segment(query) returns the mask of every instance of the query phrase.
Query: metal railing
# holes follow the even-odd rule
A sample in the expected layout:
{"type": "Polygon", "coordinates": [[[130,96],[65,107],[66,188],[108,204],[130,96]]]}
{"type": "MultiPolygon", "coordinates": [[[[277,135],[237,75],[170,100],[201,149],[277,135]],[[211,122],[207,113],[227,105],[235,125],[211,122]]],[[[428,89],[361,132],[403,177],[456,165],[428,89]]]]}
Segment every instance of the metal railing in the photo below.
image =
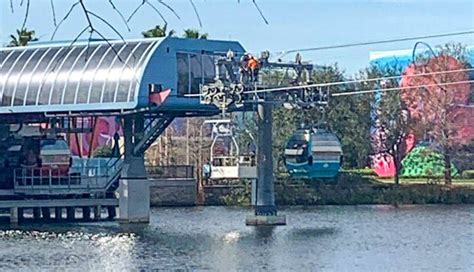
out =
{"type": "Polygon", "coordinates": [[[170,166],[148,166],[147,169],[150,178],[156,178],[177,179],[190,179],[195,178],[195,171],[194,166],[190,165],[172,165],[170,166]]]}
{"type": "Polygon", "coordinates": [[[213,158],[212,165],[215,166],[221,166],[225,167],[230,166],[252,166],[252,167],[256,166],[256,157],[253,155],[242,155],[240,156],[216,156],[213,158]]]}
{"type": "Polygon", "coordinates": [[[78,163],[74,163],[70,169],[70,173],[79,173],[83,176],[109,176],[114,173],[121,169],[123,161],[120,157],[118,158],[94,159],[90,159],[80,160],[78,163]]]}
{"type": "Polygon", "coordinates": [[[64,169],[40,168],[35,167],[29,168],[22,168],[14,169],[14,190],[24,192],[32,192],[44,190],[54,191],[55,190],[67,190],[71,191],[76,190],[105,191],[119,177],[122,165],[122,161],[118,162],[114,161],[104,165],[98,164],[92,167],[86,163],[69,168],[66,174],[64,169]]]}

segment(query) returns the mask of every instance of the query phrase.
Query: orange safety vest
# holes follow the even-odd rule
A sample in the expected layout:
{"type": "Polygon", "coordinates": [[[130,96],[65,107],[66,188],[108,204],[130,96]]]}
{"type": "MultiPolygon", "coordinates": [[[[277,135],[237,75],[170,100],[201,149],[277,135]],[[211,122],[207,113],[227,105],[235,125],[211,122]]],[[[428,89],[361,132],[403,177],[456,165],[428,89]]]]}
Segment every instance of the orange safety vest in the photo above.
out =
{"type": "Polygon", "coordinates": [[[258,69],[259,67],[259,62],[256,58],[252,56],[248,61],[248,62],[247,66],[252,70],[258,69]]]}

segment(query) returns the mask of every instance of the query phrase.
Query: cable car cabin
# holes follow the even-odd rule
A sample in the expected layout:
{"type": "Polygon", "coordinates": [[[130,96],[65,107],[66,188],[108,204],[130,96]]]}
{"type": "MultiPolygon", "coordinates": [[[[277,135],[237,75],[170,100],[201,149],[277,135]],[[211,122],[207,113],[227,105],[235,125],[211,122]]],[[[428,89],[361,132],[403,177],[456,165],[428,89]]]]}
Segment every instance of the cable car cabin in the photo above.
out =
{"type": "Polygon", "coordinates": [[[213,124],[212,135],[212,139],[210,159],[210,179],[257,179],[256,156],[255,151],[242,154],[233,133],[233,125],[231,120],[224,119],[222,120],[209,120],[205,122],[213,124]]]}
{"type": "Polygon", "coordinates": [[[287,144],[285,151],[285,165],[291,177],[300,178],[332,178],[337,176],[341,165],[342,151],[341,144],[337,136],[325,130],[319,129],[299,129],[292,135],[287,144]]]}

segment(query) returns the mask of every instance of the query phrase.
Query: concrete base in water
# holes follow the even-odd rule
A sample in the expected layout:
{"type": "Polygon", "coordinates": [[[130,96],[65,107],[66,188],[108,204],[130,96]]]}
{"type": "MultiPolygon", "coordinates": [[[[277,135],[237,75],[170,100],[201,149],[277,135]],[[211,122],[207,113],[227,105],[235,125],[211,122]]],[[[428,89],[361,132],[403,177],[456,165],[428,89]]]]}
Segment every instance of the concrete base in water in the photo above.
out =
{"type": "Polygon", "coordinates": [[[10,208],[10,223],[15,224],[19,223],[19,208],[13,207],[14,208],[10,208]]]}
{"type": "Polygon", "coordinates": [[[250,215],[252,216],[247,216],[245,222],[247,226],[269,226],[286,225],[286,217],[285,215],[267,216],[262,216],[250,215]]]}
{"type": "Polygon", "coordinates": [[[137,179],[121,179],[119,189],[120,194],[119,203],[119,219],[118,219],[120,223],[149,223],[150,201],[150,192],[149,181],[146,179],[137,179]]]}
{"type": "Polygon", "coordinates": [[[81,220],[89,221],[91,216],[90,212],[93,207],[96,214],[94,219],[99,220],[101,219],[101,207],[107,207],[109,211],[109,215],[111,218],[115,218],[115,209],[118,205],[118,199],[94,199],[89,198],[85,199],[54,199],[44,200],[37,199],[15,200],[0,200],[0,209],[10,209],[10,222],[13,224],[22,223],[25,219],[24,215],[26,210],[33,211],[33,218],[27,218],[27,220],[44,220],[47,222],[53,219],[51,215],[51,209],[54,209],[54,220],[62,220],[62,211],[66,208],[68,219],[72,221],[75,220],[75,207],[81,207],[86,210],[85,215],[81,220]]]}

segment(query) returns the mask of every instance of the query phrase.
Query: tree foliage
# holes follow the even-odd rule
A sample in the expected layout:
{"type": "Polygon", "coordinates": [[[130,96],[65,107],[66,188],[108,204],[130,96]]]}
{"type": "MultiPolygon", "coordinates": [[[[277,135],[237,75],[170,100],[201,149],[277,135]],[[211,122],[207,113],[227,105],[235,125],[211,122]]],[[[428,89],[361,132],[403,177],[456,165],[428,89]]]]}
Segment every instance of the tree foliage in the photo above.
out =
{"type": "MultiPolygon", "coordinates": [[[[327,108],[315,108],[307,110],[299,109],[294,109],[290,110],[280,107],[274,109],[273,119],[274,155],[277,162],[277,167],[282,170],[284,146],[291,135],[300,125],[325,127],[337,135],[341,141],[342,147],[344,154],[344,161],[343,165],[346,167],[363,167],[367,165],[367,161],[368,156],[371,152],[370,135],[371,120],[370,115],[371,104],[373,97],[372,95],[352,95],[331,98],[327,108]]],[[[344,74],[337,65],[320,67],[314,71],[312,78],[313,82],[318,83],[336,82],[345,80],[344,74]]],[[[346,89],[341,86],[337,85],[330,88],[332,92],[344,92],[346,89]]],[[[277,75],[273,75],[273,80],[283,78],[277,75]]]]}
{"type": "Polygon", "coordinates": [[[164,24],[164,26],[156,25],[155,27],[148,30],[142,32],[143,37],[146,38],[154,38],[165,37],[169,36],[170,37],[175,35],[177,31],[173,30],[168,30],[167,28],[167,24],[164,24]]]}
{"type": "MultiPolygon", "coordinates": [[[[396,89],[395,90],[378,93],[374,99],[375,107],[374,126],[374,130],[372,134],[372,143],[374,150],[374,160],[383,160],[383,163],[393,163],[393,168],[395,171],[395,183],[398,184],[402,165],[401,163],[407,151],[407,145],[406,141],[409,134],[410,120],[409,113],[405,104],[400,95],[400,91],[396,89]]],[[[383,68],[371,67],[365,71],[365,78],[370,79],[384,77],[391,78],[382,82],[372,81],[367,81],[368,88],[395,88],[399,87],[398,79],[393,76],[400,74],[400,67],[387,67],[383,68]]]]}
{"type": "Polygon", "coordinates": [[[10,37],[11,39],[8,45],[8,47],[26,46],[29,42],[38,40],[35,36],[35,31],[33,30],[28,30],[26,27],[19,29],[16,30],[16,35],[11,33],[10,37]]]}
{"type": "Polygon", "coordinates": [[[425,74],[430,74],[425,76],[410,76],[403,79],[402,86],[416,86],[416,88],[403,91],[401,95],[410,110],[411,116],[419,125],[415,131],[419,136],[435,142],[440,146],[444,157],[445,167],[445,183],[451,184],[451,159],[454,148],[459,145],[467,143],[472,137],[472,125],[466,124],[466,121],[472,118],[472,110],[461,106],[469,104],[470,86],[468,83],[456,83],[468,80],[468,74],[465,72],[440,73],[442,72],[466,69],[468,65],[464,58],[464,49],[460,46],[447,45],[439,50],[436,56],[420,56],[416,64],[411,65],[407,70],[406,75],[425,74]]]}
{"type": "MultiPolygon", "coordinates": [[[[328,126],[341,140],[344,157],[343,166],[352,168],[355,167],[362,168],[368,165],[368,157],[372,152],[370,141],[370,129],[372,125],[371,112],[371,106],[373,102],[373,94],[361,94],[359,95],[341,96],[331,98],[327,114],[328,126]]],[[[343,81],[344,79],[342,72],[341,73],[337,66],[326,71],[325,82],[343,81]]],[[[349,89],[339,86],[330,90],[333,92],[339,92],[350,91],[349,89]]]]}
{"type": "Polygon", "coordinates": [[[96,149],[93,153],[93,157],[101,158],[105,158],[112,157],[113,153],[113,149],[112,147],[108,145],[104,145],[96,149]]]}
{"type": "MultiPolygon", "coordinates": [[[[155,27],[142,32],[142,36],[145,38],[153,38],[168,37],[172,37],[176,35],[176,31],[172,29],[168,31],[168,26],[169,25],[165,24],[163,26],[157,25],[155,27]]],[[[209,33],[200,33],[199,30],[193,29],[184,29],[182,37],[184,38],[197,39],[207,39],[209,35],[207,34],[209,33]]]]}
{"type": "Polygon", "coordinates": [[[200,33],[199,30],[193,29],[185,29],[184,32],[183,36],[184,38],[199,39],[207,39],[208,37],[208,33],[200,33]]]}

